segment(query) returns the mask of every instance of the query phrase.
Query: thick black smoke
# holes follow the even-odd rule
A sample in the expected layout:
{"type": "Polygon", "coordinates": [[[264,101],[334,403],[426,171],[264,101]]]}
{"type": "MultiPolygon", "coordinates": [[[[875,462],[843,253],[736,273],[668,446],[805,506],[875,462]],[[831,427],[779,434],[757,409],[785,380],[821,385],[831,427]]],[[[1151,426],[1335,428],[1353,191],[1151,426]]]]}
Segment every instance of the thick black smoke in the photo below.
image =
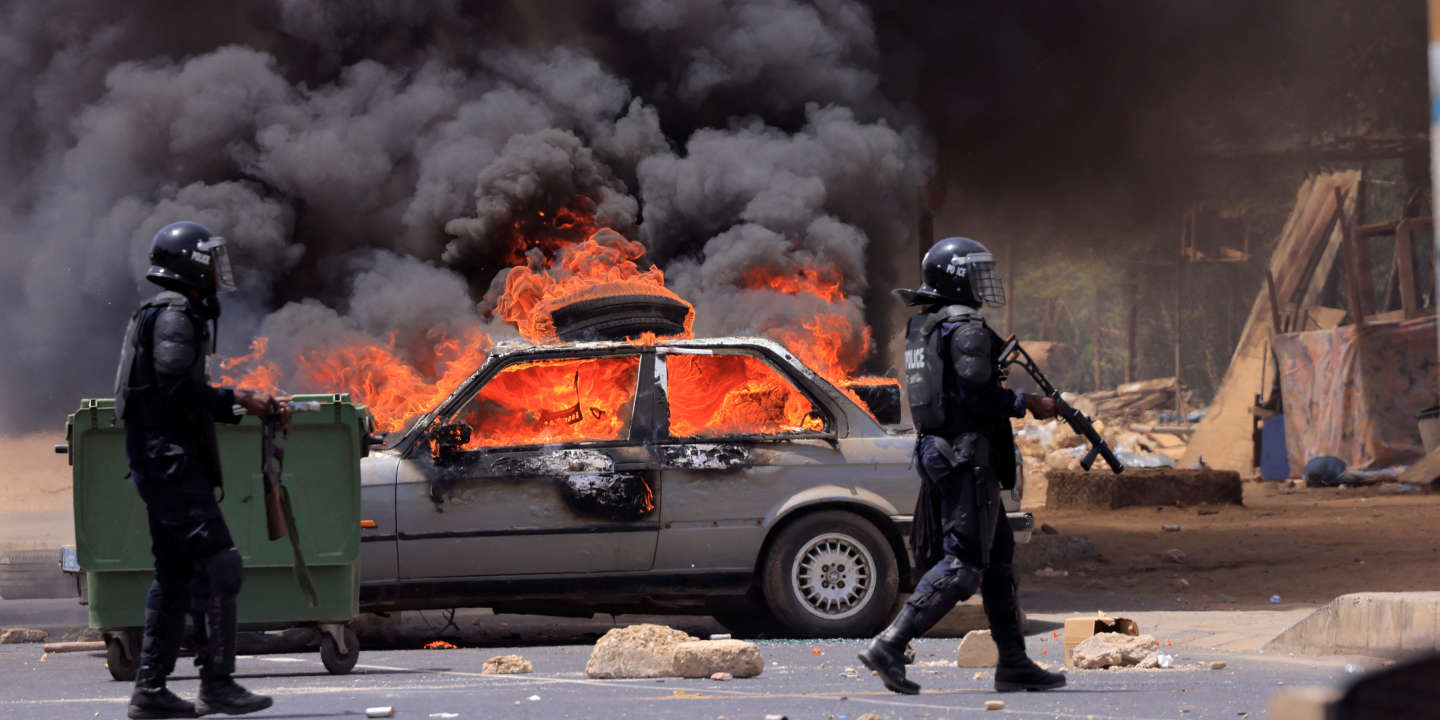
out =
{"type": "Polygon", "coordinates": [[[288,377],[298,353],[361,340],[392,344],[423,371],[433,340],[482,329],[496,337],[514,333],[477,306],[510,252],[496,238],[520,218],[578,204],[604,223],[650,245],[652,260],[670,269],[675,289],[700,304],[696,328],[706,333],[779,332],[818,310],[836,311],[855,321],[846,348],[862,360],[867,247],[912,242],[915,205],[930,168],[923,130],[879,91],[879,50],[870,9],[855,0],[753,0],[735,3],[631,1],[555,4],[221,2],[101,4],[64,0],[0,5],[0,144],[0,237],[7,257],[0,275],[7,352],[0,356],[0,431],[51,427],[81,396],[107,396],[124,321],[139,299],[155,290],[142,278],[150,236],[169,221],[195,219],[230,238],[242,291],[224,299],[220,353],[239,356],[256,334],[270,338],[268,355],[288,377]],[[746,271],[759,267],[786,274],[809,268],[841,279],[849,300],[776,303],[775,292],[747,287],[746,271]]]}

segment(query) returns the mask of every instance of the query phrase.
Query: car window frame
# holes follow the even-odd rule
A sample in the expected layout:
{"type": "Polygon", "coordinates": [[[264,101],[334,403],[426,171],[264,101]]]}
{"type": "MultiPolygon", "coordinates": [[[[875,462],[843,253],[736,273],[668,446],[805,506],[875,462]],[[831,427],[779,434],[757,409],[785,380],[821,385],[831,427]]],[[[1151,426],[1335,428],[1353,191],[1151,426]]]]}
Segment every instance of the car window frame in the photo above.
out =
{"type": "Polygon", "coordinates": [[[489,452],[532,451],[550,446],[585,448],[600,448],[630,445],[643,440],[650,432],[650,427],[641,428],[640,418],[653,418],[653,412],[647,408],[642,411],[642,403],[652,403],[647,385],[654,383],[646,374],[653,375],[646,355],[653,356],[653,351],[639,347],[578,350],[557,349],[550,351],[522,352],[499,357],[492,356],[453,393],[433,410],[418,419],[402,455],[408,459],[413,458],[424,449],[423,438],[429,434],[440,418],[452,416],[472,400],[492,380],[508,366],[539,361],[615,357],[634,357],[638,360],[636,386],[631,406],[631,419],[626,437],[610,440],[552,441],[519,445],[484,446],[462,451],[466,453],[489,452]]]}
{"type": "Polygon", "coordinates": [[[691,444],[722,443],[738,441],[751,442],[776,442],[813,439],[834,441],[840,436],[842,411],[838,411],[806,382],[805,378],[771,355],[767,348],[746,346],[689,347],[685,346],[663,346],[657,348],[653,374],[655,407],[653,411],[654,433],[658,441],[669,444],[691,444]],[[668,363],[664,365],[664,385],[660,381],[660,370],[668,355],[723,355],[728,354],[754,357],[768,366],[790,384],[825,415],[827,431],[803,431],[781,434],[749,433],[720,435],[705,437],[677,437],[670,432],[669,378],[668,363]],[[663,411],[659,402],[664,397],[663,411]]]}

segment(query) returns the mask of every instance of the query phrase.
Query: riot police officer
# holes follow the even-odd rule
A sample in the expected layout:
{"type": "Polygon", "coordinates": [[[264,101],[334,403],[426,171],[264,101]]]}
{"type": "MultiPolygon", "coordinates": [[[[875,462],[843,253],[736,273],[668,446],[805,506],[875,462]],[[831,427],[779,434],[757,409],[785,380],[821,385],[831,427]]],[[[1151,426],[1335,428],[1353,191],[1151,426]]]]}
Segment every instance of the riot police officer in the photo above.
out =
{"type": "Polygon", "coordinates": [[[251,694],[235,682],[236,598],[242,583],[242,562],[220,510],[216,493],[223,490],[214,422],[237,423],[246,413],[263,417],[286,412],[274,397],[262,392],[211,386],[206,369],[220,308],[216,293],[235,288],[224,240],[196,222],[178,222],[165,226],[153,239],[147,278],[165,290],[141,304],[131,317],[123,343],[116,381],[116,415],[124,420],[130,475],[146,507],[154,560],[154,579],[147,597],[140,663],[128,710],[130,718],[179,718],[211,713],[244,714],[270,707],[272,698],[251,694]],[[195,705],[183,700],[166,688],[166,678],[174,669],[187,614],[194,616],[201,687],[195,705]]]}
{"type": "MultiPolygon", "coordinates": [[[[922,479],[922,504],[934,501],[940,546],[937,553],[922,537],[916,545],[917,558],[939,556],[894,620],[858,656],[895,693],[916,694],[920,686],[905,677],[904,653],[908,642],[936,624],[955,604],[981,591],[986,615],[999,653],[994,685],[998,691],[1052,689],[1065,685],[1065,676],[1041,669],[1026,656],[1013,566],[1014,538],[999,497],[1001,488],[1012,488],[1015,481],[1014,441],[1008,418],[1023,417],[1027,409],[1037,418],[1054,417],[1057,407],[1049,397],[1019,394],[1002,386],[998,363],[1001,340],[979,314],[983,305],[1003,306],[1005,293],[991,252],[970,238],[950,237],[933,245],[922,260],[922,286],[917,290],[896,290],[905,304],[922,308],[907,325],[906,386],[917,432],[916,463],[922,479]]],[[[924,523],[924,507],[917,511],[917,527],[924,523]]]]}

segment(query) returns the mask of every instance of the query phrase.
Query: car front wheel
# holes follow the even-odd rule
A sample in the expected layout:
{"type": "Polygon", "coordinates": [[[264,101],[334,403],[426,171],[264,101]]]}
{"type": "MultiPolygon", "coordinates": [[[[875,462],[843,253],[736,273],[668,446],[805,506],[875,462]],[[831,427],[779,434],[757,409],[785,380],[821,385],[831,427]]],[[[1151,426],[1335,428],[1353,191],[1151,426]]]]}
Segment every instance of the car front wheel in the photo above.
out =
{"type": "Polygon", "coordinates": [[[816,637],[869,637],[878,631],[890,617],[898,596],[899,577],[896,558],[889,542],[874,524],[856,514],[840,511],[823,511],[805,515],[783,528],[772,543],[762,566],[765,597],[773,615],[787,634],[816,637]]]}

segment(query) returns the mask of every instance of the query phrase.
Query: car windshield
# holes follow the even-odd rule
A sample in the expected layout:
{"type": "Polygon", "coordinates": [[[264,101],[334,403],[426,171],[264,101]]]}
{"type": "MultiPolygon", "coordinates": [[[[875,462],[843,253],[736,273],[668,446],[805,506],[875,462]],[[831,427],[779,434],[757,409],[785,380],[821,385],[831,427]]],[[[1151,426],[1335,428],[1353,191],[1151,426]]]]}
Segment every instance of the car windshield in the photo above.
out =
{"type": "Polygon", "coordinates": [[[519,362],[504,367],[452,416],[451,422],[463,422],[472,428],[471,440],[466,449],[566,442],[622,440],[628,437],[637,385],[639,355],[615,356],[547,359],[519,362]]]}

